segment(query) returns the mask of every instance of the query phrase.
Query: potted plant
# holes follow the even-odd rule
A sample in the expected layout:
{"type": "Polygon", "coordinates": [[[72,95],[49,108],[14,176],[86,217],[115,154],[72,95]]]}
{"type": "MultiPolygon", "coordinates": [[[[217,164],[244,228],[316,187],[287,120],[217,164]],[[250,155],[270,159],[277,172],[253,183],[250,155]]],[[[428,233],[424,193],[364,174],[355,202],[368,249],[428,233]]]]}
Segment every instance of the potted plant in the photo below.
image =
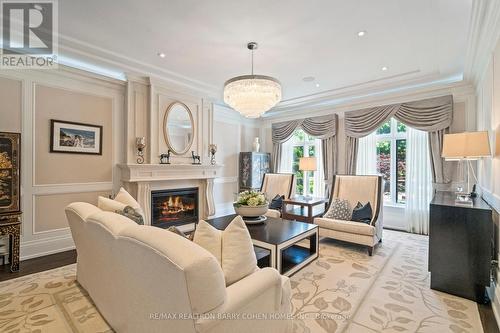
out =
{"type": "Polygon", "coordinates": [[[255,218],[263,215],[267,212],[268,208],[268,203],[263,193],[258,191],[245,191],[238,194],[237,200],[233,204],[236,214],[240,215],[243,217],[251,217],[255,218]]]}

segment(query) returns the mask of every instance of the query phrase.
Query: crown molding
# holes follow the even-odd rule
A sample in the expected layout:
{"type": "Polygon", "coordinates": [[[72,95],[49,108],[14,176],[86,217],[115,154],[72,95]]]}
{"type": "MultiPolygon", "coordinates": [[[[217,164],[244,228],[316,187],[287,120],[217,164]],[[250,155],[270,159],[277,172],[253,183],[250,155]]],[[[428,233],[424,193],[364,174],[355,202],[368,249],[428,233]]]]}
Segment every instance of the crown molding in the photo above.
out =
{"type": "Polygon", "coordinates": [[[464,69],[464,79],[473,83],[475,87],[478,87],[485,73],[492,54],[495,48],[497,42],[500,36],[500,1],[496,0],[474,0],[472,9],[464,69]]]}
{"type": "Polygon", "coordinates": [[[349,111],[389,104],[400,103],[452,94],[455,102],[466,102],[475,97],[475,91],[474,86],[470,83],[462,80],[457,82],[437,82],[432,84],[417,86],[409,86],[397,89],[380,91],[375,93],[352,96],[348,98],[340,98],[332,99],[331,103],[323,104],[314,104],[280,110],[267,113],[261,118],[262,124],[269,126],[272,122],[303,118],[306,113],[308,117],[324,115],[335,113],[342,117],[344,113],[349,111]]]}
{"type": "Polygon", "coordinates": [[[89,60],[115,68],[119,68],[125,76],[145,77],[145,76],[177,86],[201,93],[214,99],[220,98],[220,88],[198,80],[193,79],[170,70],[143,62],[137,60],[96,46],[64,35],[59,35],[59,52],[65,57],[72,59],[73,55],[77,55],[79,59],[89,60]]]}

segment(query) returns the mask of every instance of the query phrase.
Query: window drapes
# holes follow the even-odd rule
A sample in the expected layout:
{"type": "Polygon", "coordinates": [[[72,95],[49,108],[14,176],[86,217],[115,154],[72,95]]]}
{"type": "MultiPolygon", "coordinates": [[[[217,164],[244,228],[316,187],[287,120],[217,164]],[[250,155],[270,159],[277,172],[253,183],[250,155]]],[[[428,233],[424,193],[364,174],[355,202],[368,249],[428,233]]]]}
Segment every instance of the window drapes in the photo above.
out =
{"type": "Polygon", "coordinates": [[[272,161],[274,172],[280,172],[280,162],[282,154],[283,143],[291,137],[296,129],[301,128],[308,134],[322,140],[322,144],[323,170],[326,183],[330,184],[333,177],[337,170],[337,139],[338,117],[335,113],[332,115],[322,116],[289,121],[272,124],[272,140],[273,144],[272,161]]]}
{"type": "Polygon", "coordinates": [[[435,187],[439,187],[450,182],[444,174],[444,164],[441,156],[442,146],[442,139],[445,131],[451,125],[453,114],[453,99],[451,95],[410,102],[382,106],[358,110],[345,113],[346,151],[346,173],[351,174],[355,174],[356,168],[358,145],[358,139],[368,135],[373,132],[383,123],[392,117],[409,126],[422,131],[428,132],[429,145],[431,165],[433,182],[435,187]]]}

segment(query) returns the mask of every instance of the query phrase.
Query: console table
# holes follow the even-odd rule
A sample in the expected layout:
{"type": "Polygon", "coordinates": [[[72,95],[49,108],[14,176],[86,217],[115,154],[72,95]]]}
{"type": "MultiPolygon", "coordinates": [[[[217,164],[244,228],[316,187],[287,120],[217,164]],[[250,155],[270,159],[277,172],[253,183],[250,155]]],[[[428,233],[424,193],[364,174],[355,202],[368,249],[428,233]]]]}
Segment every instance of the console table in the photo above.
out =
{"type": "Polygon", "coordinates": [[[493,230],[492,209],[482,198],[474,198],[472,207],[462,206],[455,203],[455,194],[451,192],[437,192],[430,204],[429,255],[429,270],[431,274],[431,288],[437,290],[469,299],[481,303],[487,301],[485,294],[485,286],[490,286],[490,277],[493,242],[493,230]]]}
{"type": "Polygon", "coordinates": [[[11,272],[15,272],[19,271],[20,242],[21,224],[21,213],[10,213],[6,214],[0,214],[0,235],[4,235],[9,236],[9,247],[10,245],[9,254],[9,258],[10,268],[11,272]]]}

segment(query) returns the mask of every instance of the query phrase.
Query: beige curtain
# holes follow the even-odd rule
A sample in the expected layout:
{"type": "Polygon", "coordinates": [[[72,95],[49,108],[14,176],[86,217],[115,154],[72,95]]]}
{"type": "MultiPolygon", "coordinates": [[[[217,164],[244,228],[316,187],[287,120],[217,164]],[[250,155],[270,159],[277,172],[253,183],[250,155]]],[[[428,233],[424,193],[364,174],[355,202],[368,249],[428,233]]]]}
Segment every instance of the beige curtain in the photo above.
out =
{"type": "Polygon", "coordinates": [[[274,172],[280,172],[279,167],[281,158],[282,144],[290,138],[296,129],[301,128],[308,134],[322,140],[323,165],[326,183],[330,185],[334,175],[337,171],[337,157],[338,159],[337,139],[338,115],[331,115],[308,118],[272,124],[272,139],[273,145],[272,160],[272,164],[274,172]]]}
{"type": "Polygon", "coordinates": [[[451,95],[404,103],[388,105],[358,110],[345,113],[346,151],[346,173],[350,174],[354,174],[356,169],[356,163],[358,142],[358,138],[363,137],[373,132],[385,122],[392,117],[407,125],[416,129],[428,132],[430,145],[430,154],[432,169],[433,180],[435,188],[439,188],[450,182],[444,171],[444,161],[441,156],[443,136],[446,129],[451,125],[453,113],[453,99],[451,95]]]}

